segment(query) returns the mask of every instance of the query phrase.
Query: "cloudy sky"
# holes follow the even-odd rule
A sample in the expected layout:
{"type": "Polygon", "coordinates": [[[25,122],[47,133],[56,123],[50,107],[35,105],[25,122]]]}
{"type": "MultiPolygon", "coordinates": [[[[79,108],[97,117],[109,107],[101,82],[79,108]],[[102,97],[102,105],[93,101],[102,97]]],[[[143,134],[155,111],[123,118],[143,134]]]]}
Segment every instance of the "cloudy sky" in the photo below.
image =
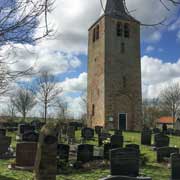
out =
{"type": "MultiPolygon", "coordinates": [[[[12,50],[8,60],[13,61],[17,59],[19,63],[13,65],[12,69],[17,70],[26,68],[30,66],[34,66],[34,70],[38,71],[43,70],[47,70],[56,75],[59,81],[59,86],[63,87],[63,92],[64,98],[68,103],[69,110],[71,114],[77,117],[81,114],[82,110],[81,94],[86,90],[87,80],[87,45],[88,29],[98,18],[102,13],[102,9],[99,0],[57,0],[54,6],[54,10],[49,17],[49,23],[56,33],[53,39],[47,39],[40,42],[36,45],[26,45],[26,49],[20,44],[14,44],[17,48],[14,53],[12,50]]],[[[127,0],[126,3],[129,10],[133,16],[145,24],[153,24],[161,21],[167,19],[164,26],[150,27],[141,26],[141,53],[142,75],[142,85],[143,97],[152,98],[158,96],[161,89],[171,82],[180,80],[180,14],[179,7],[174,6],[167,0],[167,7],[171,10],[169,11],[156,0],[127,0]]],[[[0,48],[1,54],[6,54],[8,50],[8,46],[5,46],[0,48]]],[[[31,82],[31,77],[28,77],[21,80],[31,82]]],[[[1,98],[1,102],[5,102],[7,98],[1,98]]],[[[106,2],[104,1],[104,6],[106,2]]]]}

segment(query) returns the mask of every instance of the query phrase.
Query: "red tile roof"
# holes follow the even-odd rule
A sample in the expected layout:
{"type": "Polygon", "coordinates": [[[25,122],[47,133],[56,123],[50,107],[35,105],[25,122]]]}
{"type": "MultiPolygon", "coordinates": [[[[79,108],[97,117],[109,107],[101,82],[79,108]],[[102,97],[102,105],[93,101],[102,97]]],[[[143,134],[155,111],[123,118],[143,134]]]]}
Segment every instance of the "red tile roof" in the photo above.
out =
{"type": "MultiPolygon", "coordinates": [[[[168,116],[164,117],[160,117],[157,122],[157,123],[164,124],[173,124],[173,117],[169,117],[168,116]]],[[[175,120],[176,122],[176,119],[175,120]]]]}

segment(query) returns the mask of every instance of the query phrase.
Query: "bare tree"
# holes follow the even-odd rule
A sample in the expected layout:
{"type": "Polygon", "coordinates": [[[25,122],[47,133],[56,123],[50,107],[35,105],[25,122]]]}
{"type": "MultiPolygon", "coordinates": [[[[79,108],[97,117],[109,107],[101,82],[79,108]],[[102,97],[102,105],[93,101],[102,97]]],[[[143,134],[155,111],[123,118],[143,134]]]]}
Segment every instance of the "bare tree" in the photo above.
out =
{"type": "Polygon", "coordinates": [[[155,99],[157,98],[153,99],[143,99],[142,107],[143,115],[143,124],[148,126],[149,127],[154,127],[156,126],[156,122],[159,117],[160,119],[160,117],[162,113],[161,108],[160,110],[159,99],[155,99]]]}
{"type": "Polygon", "coordinates": [[[21,88],[22,89],[18,89],[16,93],[15,92],[13,99],[12,97],[12,102],[13,104],[16,108],[19,113],[23,116],[23,120],[25,120],[28,112],[32,110],[32,109],[36,104],[35,96],[30,90],[21,88]]]}
{"type": "Polygon", "coordinates": [[[87,122],[87,91],[86,90],[82,92],[81,97],[81,101],[82,99],[80,106],[81,104],[81,107],[83,111],[83,112],[81,116],[82,121],[85,126],[87,122]]]}
{"type": "Polygon", "coordinates": [[[180,85],[177,83],[173,83],[162,90],[159,97],[161,106],[161,110],[162,109],[169,112],[172,115],[173,119],[173,124],[175,124],[175,121],[177,113],[180,111],[180,85]]]}
{"type": "Polygon", "coordinates": [[[56,103],[55,102],[55,101],[58,95],[62,92],[62,88],[58,88],[56,80],[54,75],[50,74],[49,72],[45,71],[46,72],[42,72],[36,81],[36,85],[35,89],[37,94],[38,101],[43,105],[44,111],[44,119],[45,123],[47,122],[47,118],[48,108],[56,103]]]}
{"type": "Polygon", "coordinates": [[[56,106],[55,104],[57,111],[57,116],[59,120],[59,121],[63,121],[66,122],[67,117],[68,113],[67,115],[68,111],[68,106],[67,102],[65,102],[62,98],[58,98],[56,102],[56,106]]]}
{"type": "MultiPolygon", "coordinates": [[[[55,0],[14,0],[8,1],[10,0],[5,0],[0,3],[0,47],[5,46],[9,48],[9,51],[12,51],[14,47],[14,43],[17,44],[35,44],[39,40],[49,35],[53,29],[49,28],[48,17],[48,13],[52,12],[52,7],[55,0]]],[[[11,70],[9,67],[12,62],[7,62],[9,54],[8,53],[5,57],[1,53],[0,58],[0,95],[6,92],[8,84],[13,81],[18,77],[22,77],[20,76],[28,75],[32,69],[32,67],[27,68],[26,70],[18,71],[11,70]]],[[[12,63],[17,63],[16,61],[12,63]]]]}

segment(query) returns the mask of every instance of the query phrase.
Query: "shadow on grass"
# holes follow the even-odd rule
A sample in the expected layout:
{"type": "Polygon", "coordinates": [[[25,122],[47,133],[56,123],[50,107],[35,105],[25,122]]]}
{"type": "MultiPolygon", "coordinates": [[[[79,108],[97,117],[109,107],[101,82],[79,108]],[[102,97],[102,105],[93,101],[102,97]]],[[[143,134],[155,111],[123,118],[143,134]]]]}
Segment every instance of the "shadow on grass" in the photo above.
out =
{"type": "Polygon", "coordinates": [[[11,178],[3,176],[0,175],[0,180],[16,180],[13,178],[11,178]]]}

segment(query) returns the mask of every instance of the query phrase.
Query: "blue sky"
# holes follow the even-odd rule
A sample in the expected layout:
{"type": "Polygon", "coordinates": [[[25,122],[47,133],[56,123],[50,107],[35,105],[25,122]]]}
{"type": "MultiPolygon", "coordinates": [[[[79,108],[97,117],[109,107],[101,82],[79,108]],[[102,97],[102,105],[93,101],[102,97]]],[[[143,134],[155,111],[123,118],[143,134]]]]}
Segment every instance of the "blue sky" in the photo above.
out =
{"type": "MultiPolygon", "coordinates": [[[[54,11],[49,17],[50,26],[57,32],[53,40],[46,39],[35,45],[27,44],[26,47],[29,51],[25,50],[23,45],[19,43],[13,43],[17,48],[16,54],[11,53],[8,60],[18,60],[19,63],[15,64],[11,67],[14,70],[23,69],[33,65],[36,72],[40,71],[48,70],[58,78],[58,86],[63,88],[63,92],[62,96],[64,100],[68,102],[69,111],[72,115],[78,117],[83,111],[81,94],[86,91],[87,83],[87,61],[88,29],[99,17],[102,13],[102,9],[98,0],[58,0],[56,2],[54,11]]],[[[135,9],[132,15],[143,23],[156,23],[167,17],[168,26],[161,26],[152,28],[142,27],[141,34],[141,54],[142,76],[142,90],[144,98],[148,97],[149,98],[157,97],[160,92],[164,87],[173,82],[180,82],[180,7],[175,7],[167,0],[167,4],[172,11],[167,11],[157,0],[126,0],[127,6],[129,10],[135,9]]],[[[34,77],[26,77],[19,80],[27,83],[31,83],[34,77]]],[[[8,48],[5,46],[1,48],[1,54],[9,53],[8,48]]],[[[11,89],[15,89],[19,86],[14,82],[11,89]]],[[[3,102],[7,102],[8,97],[4,97],[3,102]]],[[[38,113],[33,111],[34,114],[38,113]]]]}

